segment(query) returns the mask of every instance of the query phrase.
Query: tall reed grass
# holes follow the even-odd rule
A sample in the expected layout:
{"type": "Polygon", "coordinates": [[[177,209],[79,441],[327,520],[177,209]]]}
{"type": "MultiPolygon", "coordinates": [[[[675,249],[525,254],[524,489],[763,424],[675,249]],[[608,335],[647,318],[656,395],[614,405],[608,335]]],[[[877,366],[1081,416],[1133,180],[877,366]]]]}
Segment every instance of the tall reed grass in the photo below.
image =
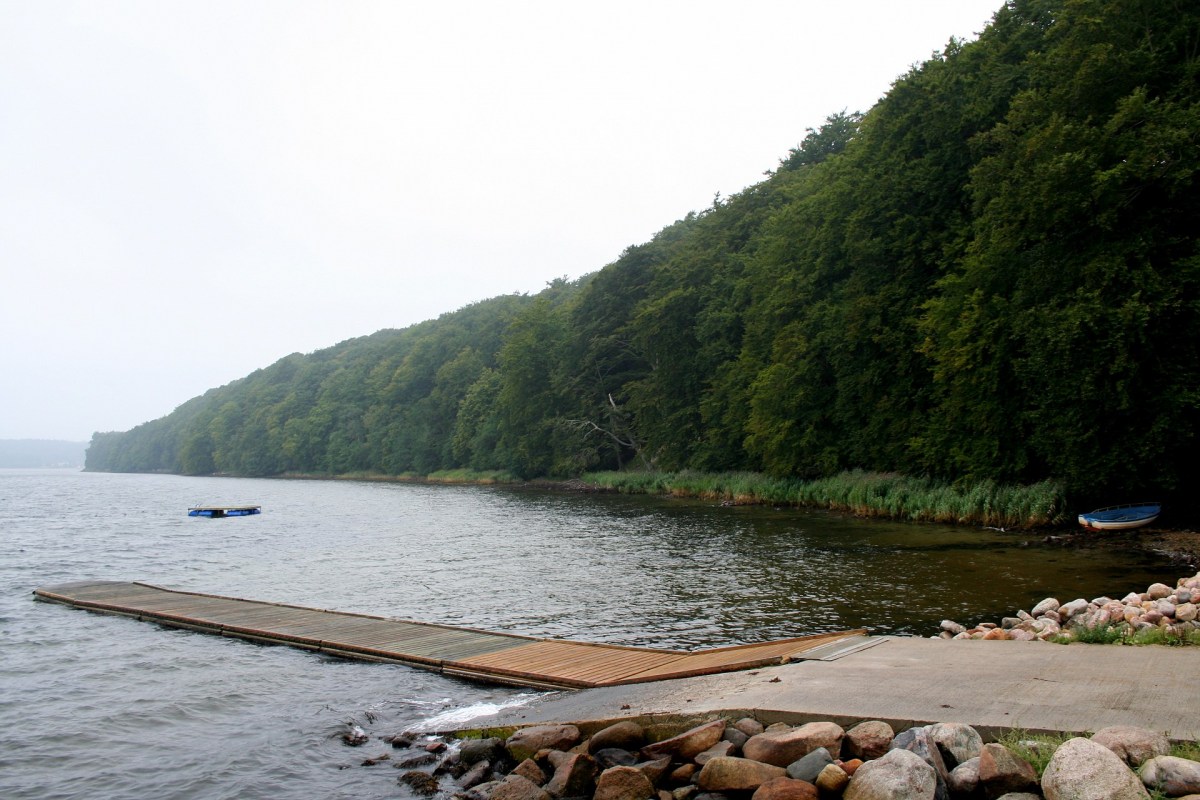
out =
{"type": "Polygon", "coordinates": [[[1025,528],[1058,524],[1068,517],[1062,486],[1050,481],[1024,486],[985,481],[962,485],[889,473],[876,473],[857,470],[809,481],[773,477],[757,473],[629,472],[605,472],[584,474],[582,481],[595,489],[628,493],[659,494],[702,498],[735,504],[766,504],[817,507],[850,512],[857,515],[919,521],[947,522],[1009,528],[1025,528]]]}

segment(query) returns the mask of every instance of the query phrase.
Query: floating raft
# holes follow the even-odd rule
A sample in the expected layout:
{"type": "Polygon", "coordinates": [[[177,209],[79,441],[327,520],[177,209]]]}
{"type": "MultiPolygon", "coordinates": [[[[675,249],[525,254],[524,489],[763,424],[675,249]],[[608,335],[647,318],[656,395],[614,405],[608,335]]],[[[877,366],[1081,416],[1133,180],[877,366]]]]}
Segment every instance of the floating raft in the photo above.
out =
{"type": "Polygon", "coordinates": [[[870,644],[863,630],[834,633],[689,652],[539,638],[173,590],[137,582],[85,581],[38,588],[35,597],[98,612],[127,616],[168,626],[267,643],[283,644],[353,659],[402,664],[485,682],[549,689],[575,689],[645,682],[756,668],[798,660],[830,660],[870,644]]]}
{"type": "Polygon", "coordinates": [[[261,506],[255,505],[248,506],[214,506],[192,507],[188,509],[188,515],[194,517],[221,518],[255,515],[261,513],[261,506]]]}

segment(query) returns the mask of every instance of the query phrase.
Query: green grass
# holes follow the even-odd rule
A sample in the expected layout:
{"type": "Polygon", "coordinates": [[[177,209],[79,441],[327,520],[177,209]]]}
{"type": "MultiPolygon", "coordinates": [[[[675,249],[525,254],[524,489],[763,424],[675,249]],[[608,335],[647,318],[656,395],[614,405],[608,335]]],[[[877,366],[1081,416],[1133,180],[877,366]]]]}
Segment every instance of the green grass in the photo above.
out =
{"type": "Polygon", "coordinates": [[[738,504],[763,504],[820,507],[859,515],[907,520],[974,524],[1005,528],[1026,528],[1056,524],[1066,518],[1065,500],[1061,486],[1049,481],[1026,486],[1009,485],[988,481],[956,485],[891,473],[875,473],[856,470],[810,481],[773,477],[757,473],[629,472],[589,473],[581,479],[598,489],[628,493],[678,495],[738,504]]]}
{"type": "Polygon", "coordinates": [[[1048,733],[1034,734],[1021,729],[1011,729],[997,738],[997,742],[1019,757],[1033,765],[1040,780],[1055,750],[1062,744],[1080,734],[1066,733],[1048,733]]]}

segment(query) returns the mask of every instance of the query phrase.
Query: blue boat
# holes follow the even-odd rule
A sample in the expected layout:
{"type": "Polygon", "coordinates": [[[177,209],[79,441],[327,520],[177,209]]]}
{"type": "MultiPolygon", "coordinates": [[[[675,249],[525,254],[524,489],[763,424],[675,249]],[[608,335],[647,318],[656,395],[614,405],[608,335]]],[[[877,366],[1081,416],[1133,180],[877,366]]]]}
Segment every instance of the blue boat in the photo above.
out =
{"type": "Polygon", "coordinates": [[[1086,530],[1124,530],[1138,528],[1153,522],[1161,513],[1161,503],[1135,503],[1101,508],[1078,516],[1078,521],[1086,530]]]}
{"type": "Polygon", "coordinates": [[[188,509],[188,515],[192,517],[221,518],[246,516],[260,514],[261,506],[253,506],[217,506],[193,507],[188,509]]]}

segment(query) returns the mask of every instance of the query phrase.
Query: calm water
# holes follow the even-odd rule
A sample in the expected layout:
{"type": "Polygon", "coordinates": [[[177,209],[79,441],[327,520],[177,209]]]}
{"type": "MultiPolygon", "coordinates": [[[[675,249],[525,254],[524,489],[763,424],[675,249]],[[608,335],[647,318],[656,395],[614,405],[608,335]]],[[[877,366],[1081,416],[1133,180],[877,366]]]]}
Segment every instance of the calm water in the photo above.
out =
{"type": "Polygon", "coordinates": [[[180,631],[31,600],[37,586],[83,579],[140,580],[176,588],[529,634],[664,647],[718,646],[856,627],[930,636],[941,619],[994,620],[1046,597],[1118,595],[1179,576],[1161,557],[1088,540],[1066,548],[1000,532],[860,521],[829,514],[732,508],[660,499],[466,487],[87,474],[77,472],[0,470],[0,796],[7,798],[406,798],[394,768],[357,766],[384,745],[348,749],[337,738],[351,720],[380,737],[436,717],[448,720],[531,699],[528,691],[481,686],[399,666],[347,662],[300,651],[180,631]],[[261,516],[221,520],[187,518],[186,507],[200,503],[263,505],[261,516]]]}

